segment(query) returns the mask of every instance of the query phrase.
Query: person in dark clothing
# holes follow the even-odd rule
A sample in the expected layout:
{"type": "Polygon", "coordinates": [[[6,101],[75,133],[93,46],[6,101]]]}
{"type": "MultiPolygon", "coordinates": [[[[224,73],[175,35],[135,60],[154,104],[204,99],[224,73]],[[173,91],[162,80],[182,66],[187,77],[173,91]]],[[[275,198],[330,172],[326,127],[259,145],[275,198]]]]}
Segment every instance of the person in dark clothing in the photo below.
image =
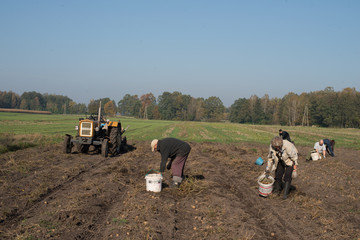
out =
{"type": "Polygon", "coordinates": [[[191,150],[191,148],[189,144],[185,142],[175,138],[165,138],[161,140],[154,139],[151,143],[151,148],[154,153],[155,150],[161,153],[160,173],[165,171],[166,164],[169,158],[171,158],[167,166],[167,170],[172,170],[173,179],[172,184],[173,187],[179,187],[184,177],[183,173],[185,164],[189,154],[191,150]]]}
{"type": "Polygon", "coordinates": [[[290,136],[288,132],[284,131],[281,129],[279,131],[279,136],[284,140],[288,140],[288,141],[293,143],[290,138],[290,136]]]}
{"type": "Polygon", "coordinates": [[[325,144],[326,148],[327,151],[329,155],[333,157],[335,156],[334,151],[335,140],[323,139],[323,143],[325,144]]]}

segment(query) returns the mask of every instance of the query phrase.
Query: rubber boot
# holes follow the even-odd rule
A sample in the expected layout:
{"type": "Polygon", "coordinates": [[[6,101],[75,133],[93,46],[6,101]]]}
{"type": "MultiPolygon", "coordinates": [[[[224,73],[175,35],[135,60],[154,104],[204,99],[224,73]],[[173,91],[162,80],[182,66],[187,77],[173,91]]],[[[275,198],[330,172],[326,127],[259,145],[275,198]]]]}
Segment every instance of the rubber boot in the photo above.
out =
{"type": "Polygon", "coordinates": [[[276,180],[274,183],[273,193],[276,194],[280,194],[282,189],[282,181],[280,180],[276,180]]]}
{"type": "Polygon", "coordinates": [[[182,178],[177,176],[173,176],[173,180],[171,185],[169,186],[172,188],[179,188],[182,181],[182,178]]]}
{"type": "Polygon", "coordinates": [[[288,195],[290,190],[291,184],[290,182],[285,182],[284,193],[283,194],[283,198],[284,200],[287,199],[288,195]]]}

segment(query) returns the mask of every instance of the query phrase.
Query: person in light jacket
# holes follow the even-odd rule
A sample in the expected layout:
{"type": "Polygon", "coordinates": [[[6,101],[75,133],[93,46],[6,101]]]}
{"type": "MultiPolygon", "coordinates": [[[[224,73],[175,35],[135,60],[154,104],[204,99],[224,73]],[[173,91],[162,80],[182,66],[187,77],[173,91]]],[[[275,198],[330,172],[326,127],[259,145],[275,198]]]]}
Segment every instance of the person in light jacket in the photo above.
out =
{"type": "Polygon", "coordinates": [[[280,137],[276,135],[271,141],[268,157],[268,160],[266,170],[266,174],[269,175],[274,165],[275,171],[275,179],[273,192],[280,194],[283,188],[284,190],[283,195],[283,199],[287,198],[290,191],[297,189],[291,185],[293,171],[296,170],[298,164],[297,159],[298,161],[298,151],[293,143],[286,140],[284,140],[280,137]]]}
{"type": "Polygon", "coordinates": [[[314,149],[319,155],[323,155],[324,158],[326,158],[326,144],[325,146],[324,142],[322,138],[321,140],[318,141],[320,142],[316,142],[314,146],[314,149]]]}
{"type": "Polygon", "coordinates": [[[320,156],[323,156],[323,158],[326,158],[326,145],[324,143],[323,139],[322,139],[320,140],[314,144],[314,148],[308,154],[306,158],[307,161],[313,160],[312,158],[312,154],[317,152],[318,158],[314,160],[321,159],[322,157],[320,156]]]}

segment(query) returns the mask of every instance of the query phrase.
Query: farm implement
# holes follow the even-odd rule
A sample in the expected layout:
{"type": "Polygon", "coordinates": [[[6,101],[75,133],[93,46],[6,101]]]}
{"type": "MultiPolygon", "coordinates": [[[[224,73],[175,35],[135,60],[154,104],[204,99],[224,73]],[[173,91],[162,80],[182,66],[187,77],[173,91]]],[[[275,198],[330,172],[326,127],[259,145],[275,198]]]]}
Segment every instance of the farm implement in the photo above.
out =
{"type": "Polygon", "coordinates": [[[107,120],[101,115],[101,101],[97,117],[91,114],[87,119],[79,118],[79,125],[74,128],[77,130],[77,135],[74,137],[66,133],[63,144],[63,153],[71,153],[73,147],[75,146],[78,152],[85,153],[89,151],[90,146],[94,146],[95,150],[102,153],[100,154],[104,157],[108,157],[109,152],[113,156],[118,154],[123,151],[127,143],[126,138],[122,136],[126,130],[121,127],[121,123],[119,120],[118,122],[107,120]]]}

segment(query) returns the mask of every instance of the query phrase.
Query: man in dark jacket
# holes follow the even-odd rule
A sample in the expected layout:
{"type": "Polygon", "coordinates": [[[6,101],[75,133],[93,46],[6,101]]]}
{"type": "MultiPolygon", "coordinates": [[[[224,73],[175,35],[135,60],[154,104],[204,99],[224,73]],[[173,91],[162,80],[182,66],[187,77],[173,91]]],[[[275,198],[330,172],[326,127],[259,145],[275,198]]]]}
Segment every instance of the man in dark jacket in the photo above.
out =
{"type": "Polygon", "coordinates": [[[328,152],[330,156],[334,157],[335,156],[334,151],[335,140],[323,139],[323,143],[325,144],[327,152],[328,152]]]}
{"type": "Polygon", "coordinates": [[[287,141],[292,142],[290,138],[290,136],[288,132],[284,131],[281,129],[279,131],[279,136],[284,140],[289,140],[287,141]]]}
{"type": "Polygon", "coordinates": [[[151,148],[154,153],[155,150],[161,153],[160,173],[165,171],[166,164],[169,158],[171,159],[167,166],[168,170],[172,169],[173,180],[172,185],[174,187],[178,187],[182,181],[184,176],[183,172],[186,161],[190,152],[191,148],[189,144],[185,142],[175,138],[165,138],[161,140],[154,139],[151,143],[151,148]]]}

